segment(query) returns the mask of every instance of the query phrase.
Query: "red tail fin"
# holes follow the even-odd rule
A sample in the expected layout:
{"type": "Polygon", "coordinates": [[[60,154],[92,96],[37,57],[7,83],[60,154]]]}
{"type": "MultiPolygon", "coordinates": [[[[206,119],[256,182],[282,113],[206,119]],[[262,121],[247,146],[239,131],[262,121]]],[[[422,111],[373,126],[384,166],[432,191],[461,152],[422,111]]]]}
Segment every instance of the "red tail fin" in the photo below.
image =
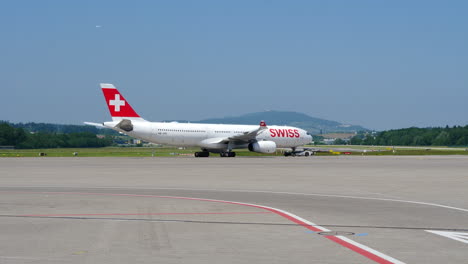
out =
{"type": "Polygon", "coordinates": [[[114,85],[110,84],[100,84],[107,104],[111,115],[113,120],[130,119],[142,119],[134,110],[127,101],[115,87],[114,85]]]}

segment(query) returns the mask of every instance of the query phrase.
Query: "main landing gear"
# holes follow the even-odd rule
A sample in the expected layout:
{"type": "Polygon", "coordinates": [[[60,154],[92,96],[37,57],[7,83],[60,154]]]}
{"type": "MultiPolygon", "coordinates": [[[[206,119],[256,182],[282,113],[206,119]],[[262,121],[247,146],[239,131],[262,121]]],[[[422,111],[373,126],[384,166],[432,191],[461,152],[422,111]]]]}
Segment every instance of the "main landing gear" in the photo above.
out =
{"type": "Polygon", "coordinates": [[[207,151],[204,151],[200,152],[195,152],[194,155],[196,157],[209,157],[209,154],[211,154],[207,151]]]}
{"type": "MultiPolygon", "coordinates": [[[[235,157],[236,155],[236,153],[231,151],[226,151],[228,152],[220,152],[220,157],[235,157]]],[[[209,151],[202,151],[200,152],[195,152],[194,155],[196,157],[209,157],[210,153],[209,151]]]]}
{"type": "Polygon", "coordinates": [[[236,155],[236,153],[234,152],[228,151],[230,152],[222,152],[220,153],[220,157],[235,157],[236,155]]]}

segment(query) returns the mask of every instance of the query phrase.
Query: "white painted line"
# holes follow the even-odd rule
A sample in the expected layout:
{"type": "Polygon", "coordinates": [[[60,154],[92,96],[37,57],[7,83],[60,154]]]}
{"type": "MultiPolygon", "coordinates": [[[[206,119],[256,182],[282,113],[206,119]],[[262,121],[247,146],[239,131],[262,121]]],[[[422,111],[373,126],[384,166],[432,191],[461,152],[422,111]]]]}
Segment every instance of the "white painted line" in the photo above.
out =
{"type": "MultiPolygon", "coordinates": [[[[231,204],[251,207],[263,209],[272,212],[306,228],[313,231],[332,231],[291,213],[280,209],[261,205],[239,202],[231,201],[189,197],[173,196],[148,195],[140,194],[126,194],[104,193],[69,192],[32,192],[24,191],[23,193],[54,194],[83,195],[112,196],[142,197],[176,199],[212,202],[231,204]]],[[[364,245],[363,245],[343,236],[339,236],[325,235],[324,237],[361,255],[380,264],[405,264],[405,263],[364,245]]]]}
{"type": "Polygon", "coordinates": [[[398,260],[384,254],[380,252],[366,246],[350,239],[346,237],[342,236],[336,236],[338,237],[342,240],[347,242],[374,254],[389,261],[393,263],[403,264],[405,263],[398,260]]]}
{"type": "Polygon", "coordinates": [[[424,230],[431,233],[432,233],[449,238],[463,243],[468,244],[468,233],[456,232],[442,231],[428,230],[424,230]]]}
{"type": "Polygon", "coordinates": [[[67,188],[78,189],[82,188],[89,189],[106,189],[139,190],[143,189],[148,190],[170,190],[193,191],[201,191],[224,192],[234,192],[257,193],[276,194],[299,195],[306,196],[329,197],[355,199],[370,200],[385,201],[407,203],[423,205],[431,206],[460,211],[468,212],[468,209],[446,205],[434,203],[416,201],[408,200],[397,199],[383,198],[373,197],[353,196],[345,195],[325,194],[307,193],[285,192],[272,191],[254,190],[219,189],[190,188],[156,188],[141,186],[142,187],[110,186],[97,187],[79,186],[65,186],[59,185],[55,186],[51,185],[52,186],[2,186],[2,188],[67,188]]]}

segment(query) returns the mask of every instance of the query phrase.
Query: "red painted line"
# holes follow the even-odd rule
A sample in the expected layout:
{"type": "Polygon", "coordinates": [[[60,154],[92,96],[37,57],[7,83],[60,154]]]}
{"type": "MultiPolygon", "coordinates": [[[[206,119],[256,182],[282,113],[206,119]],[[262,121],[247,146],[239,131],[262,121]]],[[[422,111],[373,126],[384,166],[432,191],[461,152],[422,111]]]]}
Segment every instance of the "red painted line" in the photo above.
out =
{"type": "MultiPolygon", "coordinates": [[[[329,230],[309,222],[297,216],[282,210],[270,207],[259,205],[237,202],[218,200],[199,198],[166,196],[148,195],[126,194],[98,193],[65,192],[21,192],[25,193],[54,194],[65,194],[86,195],[109,196],[143,197],[175,199],[199,201],[214,202],[253,207],[265,210],[274,213],[283,217],[310,230],[317,232],[325,231],[329,231],[329,230]]],[[[393,264],[397,263],[399,264],[403,263],[384,254],[346,238],[342,238],[339,236],[323,236],[326,238],[359,254],[380,264],[393,264]]]]}
{"type": "MultiPolygon", "coordinates": [[[[393,264],[396,262],[391,262],[368,251],[364,249],[352,244],[347,242],[336,236],[323,236],[326,238],[345,247],[354,251],[380,264],[393,264]]],[[[283,217],[312,231],[318,232],[329,231],[320,227],[320,226],[308,224],[298,219],[280,211],[273,208],[264,207],[264,209],[268,210],[283,217]]]]}
{"type": "Polygon", "coordinates": [[[268,214],[272,212],[203,212],[201,213],[110,213],[102,214],[104,213],[90,214],[35,214],[19,215],[17,216],[26,217],[55,217],[82,216],[134,216],[157,215],[222,215],[245,214],[268,214]]]}
{"type": "Polygon", "coordinates": [[[385,264],[394,264],[394,262],[391,262],[378,256],[367,251],[359,247],[342,240],[338,237],[334,236],[324,236],[328,239],[337,243],[354,251],[378,263],[385,264]]]}
{"type": "Polygon", "coordinates": [[[321,229],[317,226],[308,224],[300,220],[282,212],[274,209],[268,209],[270,208],[266,209],[269,210],[274,213],[283,217],[289,220],[306,228],[312,231],[318,232],[325,231],[326,231],[325,229],[321,229]]]}

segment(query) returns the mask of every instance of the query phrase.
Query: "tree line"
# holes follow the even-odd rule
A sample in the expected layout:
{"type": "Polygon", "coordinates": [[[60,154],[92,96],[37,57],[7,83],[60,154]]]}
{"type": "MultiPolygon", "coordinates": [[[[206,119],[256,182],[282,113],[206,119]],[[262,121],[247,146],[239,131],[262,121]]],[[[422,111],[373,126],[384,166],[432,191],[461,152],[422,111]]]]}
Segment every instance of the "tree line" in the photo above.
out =
{"type": "Polygon", "coordinates": [[[11,123],[4,121],[0,121],[0,123],[4,122],[16,128],[22,128],[27,131],[33,132],[52,133],[65,134],[85,132],[89,132],[94,134],[117,135],[119,134],[115,131],[110,129],[99,129],[93,126],[83,125],[72,125],[62,124],[40,123],[31,122],[25,123],[11,123]]]}
{"type": "Polygon", "coordinates": [[[39,148],[71,148],[102,147],[109,146],[113,143],[112,136],[106,136],[102,138],[98,138],[95,133],[89,132],[58,133],[42,132],[30,132],[20,127],[16,127],[4,122],[0,124],[0,146],[13,146],[16,148],[30,149],[39,148]]]}
{"type": "Polygon", "coordinates": [[[371,134],[369,133],[356,135],[350,140],[350,144],[355,145],[371,145],[394,146],[468,146],[468,125],[463,127],[459,126],[440,128],[441,127],[431,128],[418,128],[414,127],[402,129],[391,130],[379,132],[375,134],[371,134]]]}

